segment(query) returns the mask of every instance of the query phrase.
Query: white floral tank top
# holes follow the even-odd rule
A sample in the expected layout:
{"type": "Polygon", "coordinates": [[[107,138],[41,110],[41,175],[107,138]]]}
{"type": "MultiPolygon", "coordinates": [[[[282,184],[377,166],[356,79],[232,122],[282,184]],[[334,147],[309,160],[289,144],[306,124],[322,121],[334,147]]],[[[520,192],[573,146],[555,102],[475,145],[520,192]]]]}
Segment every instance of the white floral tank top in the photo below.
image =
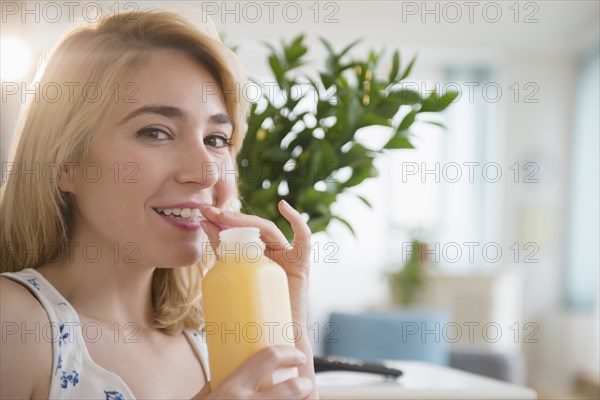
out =
{"type": "MultiPolygon", "coordinates": [[[[81,325],[77,314],[74,309],[58,291],[35,269],[28,268],[14,273],[7,272],[0,274],[27,287],[40,302],[48,315],[50,324],[44,335],[51,337],[53,358],[52,365],[52,377],[49,394],[49,399],[86,399],[117,400],[136,399],[127,385],[117,374],[105,369],[93,361],[85,344],[81,325]]],[[[206,381],[210,380],[206,343],[200,331],[184,330],[186,336],[199,357],[206,375],[206,381]]]]}

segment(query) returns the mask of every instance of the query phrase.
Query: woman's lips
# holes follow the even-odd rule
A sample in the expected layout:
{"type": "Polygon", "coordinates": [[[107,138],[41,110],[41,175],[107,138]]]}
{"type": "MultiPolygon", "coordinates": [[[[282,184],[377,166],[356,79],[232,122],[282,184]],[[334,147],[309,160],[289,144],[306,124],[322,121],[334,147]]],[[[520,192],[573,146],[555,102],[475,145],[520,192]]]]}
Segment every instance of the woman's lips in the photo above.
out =
{"type": "Polygon", "coordinates": [[[155,209],[156,213],[167,222],[174,226],[183,230],[192,232],[201,229],[201,222],[207,219],[202,215],[196,215],[192,216],[191,213],[186,212],[187,217],[181,214],[181,210],[177,216],[171,212],[168,216],[163,211],[159,209],[155,209]]]}
{"type": "MultiPolygon", "coordinates": [[[[188,231],[195,231],[201,228],[201,222],[208,219],[200,213],[198,209],[189,209],[189,212],[185,209],[177,209],[171,210],[167,209],[155,208],[154,211],[169,223],[181,229],[188,231]],[[197,213],[193,210],[198,210],[197,213]]],[[[231,228],[231,226],[213,222],[222,229],[226,229],[231,228]]]]}

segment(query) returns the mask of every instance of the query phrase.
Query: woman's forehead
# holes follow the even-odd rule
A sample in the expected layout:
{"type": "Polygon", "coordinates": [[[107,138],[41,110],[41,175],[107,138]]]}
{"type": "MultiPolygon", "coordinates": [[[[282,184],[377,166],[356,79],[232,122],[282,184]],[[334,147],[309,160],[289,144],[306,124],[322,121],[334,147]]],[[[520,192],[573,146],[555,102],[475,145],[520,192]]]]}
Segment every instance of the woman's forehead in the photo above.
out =
{"type": "MultiPolygon", "coordinates": [[[[122,87],[120,91],[123,98],[116,110],[119,114],[127,114],[141,107],[170,107],[175,110],[179,110],[189,117],[199,114],[227,114],[223,97],[219,86],[207,69],[191,56],[181,51],[173,50],[158,50],[149,55],[139,66],[121,80],[122,87]]],[[[176,116],[176,112],[171,113],[176,116]]]]}

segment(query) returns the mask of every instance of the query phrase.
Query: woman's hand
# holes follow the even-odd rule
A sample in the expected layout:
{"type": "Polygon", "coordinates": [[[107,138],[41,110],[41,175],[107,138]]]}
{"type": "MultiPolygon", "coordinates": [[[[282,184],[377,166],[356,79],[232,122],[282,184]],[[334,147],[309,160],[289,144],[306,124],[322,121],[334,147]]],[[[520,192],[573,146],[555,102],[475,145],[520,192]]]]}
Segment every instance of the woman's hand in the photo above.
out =
{"type": "Polygon", "coordinates": [[[278,203],[278,208],[283,217],[290,223],[294,233],[293,243],[290,245],[283,234],[273,222],[256,216],[227,211],[208,206],[199,209],[207,219],[202,225],[215,252],[219,239],[220,225],[225,225],[233,227],[254,227],[259,228],[261,237],[266,246],[265,255],[283,268],[287,274],[292,312],[292,319],[300,328],[299,336],[295,338],[297,347],[305,356],[308,362],[299,368],[299,376],[310,379],[312,390],[309,394],[310,399],[318,399],[316,388],[312,348],[308,338],[307,322],[308,302],[308,285],[310,269],[310,256],[311,232],[301,215],[286,202],[282,200],[278,203]]]}
{"type": "MultiPolygon", "coordinates": [[[[205,231],[214,250],[219,241],[219,233],[221,229],[218,225],[226,225],[234,227],[259,227],[262,241],[266,244],[265,255],[283,268],[287,274],[289,287],[293,321],[298,324],[304,329],[306,325],[308,302],[308,281],[310,270],[310,246],[311,232],[301,215],[286,202],[282,199],[278,204],[278,208],[284,218],[289,221],[294,233],[293,244],[290,245],[283,234],[273,222],[256,216],[227,211],[208,206],[200,208],[201,212],[208,219],[202,223],[205,231]]],[[[307,335],[306,329],[300,334],[307,335]]]]}
{"type": "Polygon", "coordinates": [[[264,348],[247,359],[230,375],[215,388],[210,388],[208,383],[203,390],[193,399],[306,399],[314,392],[314,386],[312,380],[305,377],[292,378],[276,385],[268,385],[274,371],[281,368],[299,367],[306,363],[307,359],[302,352],[289,345],[281,345],[264,348]],[[267,384],[266,390],[258,390],[263,384],[267,384]]]}

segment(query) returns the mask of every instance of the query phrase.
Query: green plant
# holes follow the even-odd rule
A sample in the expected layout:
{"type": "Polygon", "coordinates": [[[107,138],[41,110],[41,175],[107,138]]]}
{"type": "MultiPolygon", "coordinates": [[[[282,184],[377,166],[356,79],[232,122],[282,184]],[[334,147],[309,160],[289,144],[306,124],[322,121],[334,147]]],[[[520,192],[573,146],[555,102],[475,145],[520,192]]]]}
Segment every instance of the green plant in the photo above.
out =
{"type": "MultiPolygon", "coordinates": [[[[275,81],[283,99],[273,100],[265,89],[260,101],[252,105],[245,140],[237,161],[240,173],[239,188],[243,211],[261,216],[275,222],[289,239],[292,233],[287,223],[279,214],[276,208],[277,201],[282,198],[308,217],[308,224],[313,233],[324,231],[332,220],[340,220],[354,233],[352,226],[342,217],[333,213],[331,207],[337,196],[378,173],[374,165],[374,159],[386,149],[412,148],[409,132],[412,125],[420,114],[443,111],[456,97],[458,93],[450,92],[440,95],[434,91],[424,97],[416,91],[404,88],[401,84],[411,72],[415,59],[411,60],[402,70],[399,51],[394,52],[389,73],[384,78],[376,75],[383,52],[371,51],[365,59],[350,59],[349,52],[359,41],[353,42],[337,53],[328,41],[320,38],[328,54],[323,68],[314,78],[299,73],[299,68],[306,64],[307,48],[304,43],[304,36],[300,35],[288,43],[282,43],[280,51],[268,44],[271,51],[268,59],[275,81]],[[379,124],[388,127],[392,135],[381,149],[368,148],[355,139],[358,129],[379,124]],[[403,105],[406,113],[394,124],[394,117],[403,105]],[[312,105],[306,109],[307,100],[312,105]]],[[[365,197],[357,196],[370,208],[370,203],[365,197]]]]}
{"type": "Polygon", "coordinates": [[[427,272],[425,268],[426,263],[427,247],[426,243],[413,239],[411,242],[411,254],[405,265],[400,269],[396,271],[384,274],[386,276],[394,304],[407,306],[414,303],[420,291],[426,283],[427,277],[427,272]]]}

